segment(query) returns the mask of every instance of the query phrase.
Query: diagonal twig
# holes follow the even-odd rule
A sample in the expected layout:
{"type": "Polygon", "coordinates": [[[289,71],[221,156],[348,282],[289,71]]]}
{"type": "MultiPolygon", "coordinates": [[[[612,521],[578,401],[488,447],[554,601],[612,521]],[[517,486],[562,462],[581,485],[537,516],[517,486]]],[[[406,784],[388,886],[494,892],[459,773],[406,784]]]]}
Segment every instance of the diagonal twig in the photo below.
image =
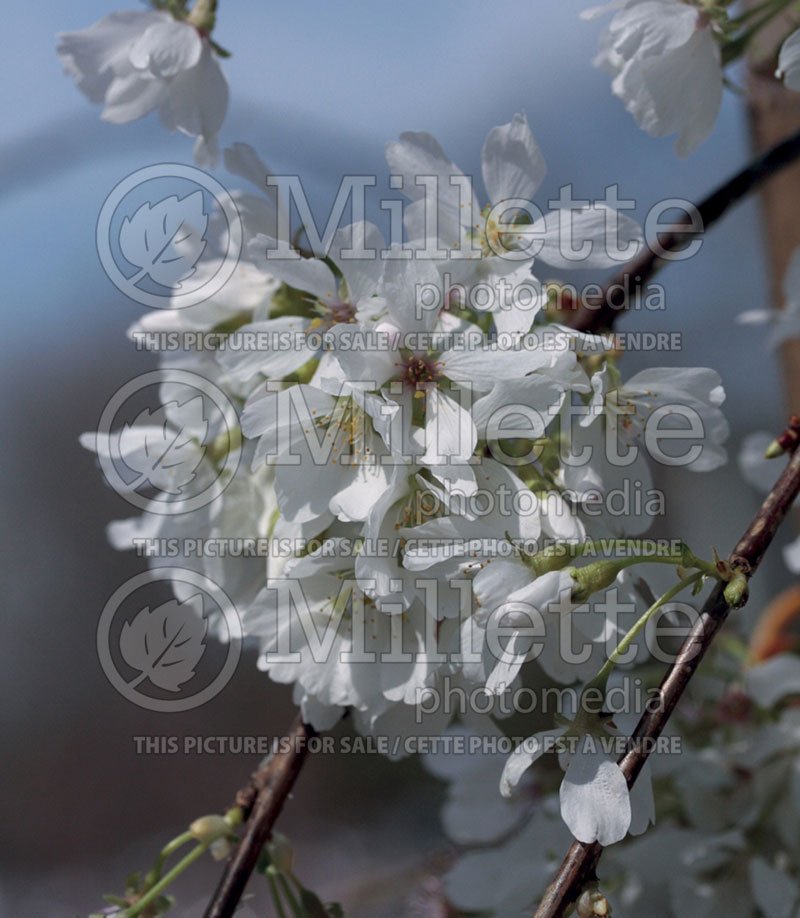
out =
{"type": "MultiPolygon", "coordinates": [[[[669,262],[646,247],[640,256],[628,265],[607,284],[604,291],[599,297],[589,298],[574,307],[574,312],[565,316],[565,322],[577,330],[588,332],[612,327],[619,313],[626,308],[630,299],[637,291],[641,291],[661,267],[669,262]],[[629,278],[634,280],[634,289],[628,290],[629,278]]],[[[763,153],[705,198],[696,208],[702,221],[703,231],[707,229],[734,205],[785,167],[800,158],[800,130],[763,153]]],[[[664,235],[660,242],[662,251],[675,251],[699,233],[692,230],[692,221],[688,218],[683,221],[687,230],[676,229],[664,235]]]]}
{"type": "Polygon", "coordinates": [[[241,839],[226,867],[212,899],[204,912],[204,918],[230,918],[234,913],[256,864],[263,845],[268,839],[273,826],[299,774],[309,750],[308,741],[316,734],[312,727],[304,723],[298,714],[290,731],[281,741],[279,747],[268,761],[254,773],[249,783],[237,793],[235,805],[242,809],[247,820],[241,839]]]}
{"type": "MultiPolygon", "coordinates": [[[[675,660],[663,679],[659,690],[661,703],[653,710],[643,714],[632,735],[627,751],[618,762],[630,788],[635,782],[653,747],[653,742],[661,733],[713,639],[725,621],[730,610],[723,596],[724,584],[718,584],[704,605],[699,618],[686,637],[675,660]]],[[[795,450],[789,463],[730,555],[729,562],[749,578],[754,573],[780,525],[800,490],[800,450],[795,450]]],[[[577,899],[587,881],[592,879],[603,849],[598,843],[586,844],[574,841],[540,904],[533,918],[561,918],[565,913],[565,909],[577,899]]]]}

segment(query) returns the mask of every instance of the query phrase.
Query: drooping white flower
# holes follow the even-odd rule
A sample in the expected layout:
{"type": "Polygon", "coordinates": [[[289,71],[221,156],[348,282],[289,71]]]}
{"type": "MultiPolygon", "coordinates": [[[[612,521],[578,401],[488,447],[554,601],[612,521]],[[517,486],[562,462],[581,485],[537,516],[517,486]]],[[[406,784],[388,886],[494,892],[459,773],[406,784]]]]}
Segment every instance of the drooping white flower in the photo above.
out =
{"type": "Polygon", "coordinates": [[[92,102],[104,105],[102,119],[117,124],[131,122],[157,109],[166,128],[197,137],[194,149],[195,161],[201,166],[216,165],[218,157],[216,137],[224,119],[228,101],[228,86],[209,38],[189,21],[176,20],[168,11],[125,11],[110,14],[84,30],[60,34],[58,52],[66,73],[74,78],[78,86],[92,102]]]}
{"type": "Polygon", "coordinates": [[[272,485],[272,471],[265,468],[253,475],[246,466],[240,466],[232,481],[213,501],[199,508],[182,513],[163,514],[155,503],[152,512],[145,511],[141,516],[112,522],[108,528],[108,539],[117,550],[134,550],[146,557],[151,567],[177,569],[173,585],[176,597],[183,602],[197,591],[181,579],[180,573],[185,570],[196,571],[221,588],[231,598],[240,614],[248,609],[264,585],[265,578],[279,576],[283,560],[278,552],[270,550],[283,538],[302,537],[302,528],[277,519],[278,510],[272,485]]]}
{"type": "Polygon", "coordinates": [[[460,845],[489,843],[503,837],[518,827],[525,818],[530,816],[530,807],[521,806],[519,799],[510,800],[498,793],[498,784],[507,759],[500,746],[503,735],[489,718],[484,718],[478,727],[450,727],[445,735],[462,741],[463,746],[428,754],[423,760],[425,767],[436,776],[448,782],[447,799],[441,813],[443,827],[449,839],[460,845]]]}
{"type": "Polygon", "coordinates": [[[445,890],[448,898],[456,907],[469,912],[486,913],[507,918],[534,911],[536,896],[543,892],[558,866],[570,842],[569,833],[559,815],[557,798],[548,797],[536,808],[524,828],[496,847],[478,849],[468,852],[458,860],[445,877],[445,890]]]}
{"type": "MultiPolygon", "coordinates": [[[[711,134],[721,103],[723,83],[720,49],[711,18],[696,5],[680,0],[631,0],[623,4],[612,4],[604,9],[615,9],[614,15],[601,39],[601,50],[594,63],[612,75],[612,92],[621,99],[640,127],[652,136],[661,137],[678,133],[675,148],[679,155],[686,156],[698,147],[711,134]]],[[[586,11],[583,18],[592,18],[599,10],[586,11]]]]}
{"type": "MultiPolygon", "coordinates": [[[[504,796],[510,796],[522,776],[545,752],[556,751],[565,774],[559,793],[562,817],[576,839],[585,843],[598,842],[606,847],[623,839],[631,827],[631,800],[626,780],[607,741],[610,735],[600,719],[582,712],[576,720],[551,730],[541,731],[526,739],[516,748],[507,761],[501,776],[500,787],[504,796]]],[[[648,813],[647,823],[653,806],[648,776],[640,776],[638,791],[648,813]]]]}

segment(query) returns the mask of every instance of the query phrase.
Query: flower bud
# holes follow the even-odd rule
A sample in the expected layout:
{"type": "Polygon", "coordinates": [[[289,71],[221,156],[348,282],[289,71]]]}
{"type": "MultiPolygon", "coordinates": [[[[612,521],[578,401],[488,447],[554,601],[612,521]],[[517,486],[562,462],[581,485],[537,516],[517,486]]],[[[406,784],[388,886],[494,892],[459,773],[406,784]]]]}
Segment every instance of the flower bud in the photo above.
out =
{"type": "Polygon", "coordinates": [[[796,415],[792,415],[790,419],[788,427],[774,440],[769,445],[765,453],[765,458],[769,459],[776,458],[788,452],[792,452],[797,445],[800,438],[800,418],[796,415]]]}
{"type": "Polygon", "coordinates": [[[577,918],[594,918],[611,916],[611,908],[606,898],[598,889],[593,890],[585,890],[578,899],[576,903],[576,912],[577,918]]]}
{"type": "Polygon", "coordinates": [[[230,825],[222,816],[216,815],[208,815],[197,819],[189,826],[189,830],[197,841],[203,844],[209,844],[227,835],[230,831],[230,825]]]}
{"type": "Polygon", "coordinates": [[[734,570],[733,574],[724,591],[724,598],[727,604],[733,609],[738,609],[746,604],[749,594],[749,589],[747,579],[743,572],[739,570],[734,570]]]}
{"type": "Polygon", "coordinates": [[[619,572],[624,567],[620,561],[598,561],[572,571],[571,576],[576,583],[572,590],[572,601],[579,604],[586,602],[593,593],[604,590],[613,584],[619,572]]]}

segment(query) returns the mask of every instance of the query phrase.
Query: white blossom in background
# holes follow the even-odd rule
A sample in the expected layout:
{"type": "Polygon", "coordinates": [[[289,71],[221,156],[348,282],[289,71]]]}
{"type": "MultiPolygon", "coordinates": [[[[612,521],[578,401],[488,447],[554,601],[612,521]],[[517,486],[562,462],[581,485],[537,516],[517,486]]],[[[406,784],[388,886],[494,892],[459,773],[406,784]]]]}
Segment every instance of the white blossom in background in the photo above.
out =
{"type": "MultiPolygon", "coordinates": [[[[800,716],[792,701],[800,692],[800,657],[784,653],[744,670],[742,683],[701,678],[693,686],[693,704],[677,712],[668,729],[681,742],[677,754],[654,753],[648,764],[669,807],[657,827],[644,832],[652,814],[652,796],[635,802],[639,781],[631,793],[635,832],[606,851],[597,868],[601,888],[618,918],[640,918],[643,913],[661,918],[714,918],[719,915],[753,918],[754,914],[795,918],[800,904],[800,849],[797,843],[797,821],[800,805],[800,716]]],[[[543,771],[532,777],[528,761],[544,752],[544,738],[566,735],[569,725],[528,738],[506,762],[502,777],[517,790],[507,799],[488,784],[503,759],[490,730],[484,734],[488,744],[465,756],[427,757],[426,766],[449,785],[442,815],[444,829],[462,852],[444,880],[448,899],[457,907],[509,918],[536,905],[557,868],[570,839],[559,816],[565,817],[563,801],[554,792],[553,772],[543,771]]],[[[604,819],[621,832],[626,812],[621,782],[608,796],[584,800],[576,819],[604,819]]],[[[631,718],[613,717],[622,734],[630,734],[631,718]]],[[[593,766],[589,781],[597,781],[599,769],[593,766]]]]}
{"type": "Polygon", "coordinates": [[[771,329],[766,341],[769,348],[776,348],[786,341],[800,337],[800,247],[793,253],[784,275],[782,287],[784,303],[782,308],[759,309],[747,310],[737,315],[737,322],[747,325],[766,325],[771,329]]]}
{"type": "Polygon", "coordinates": [[[217,166],[218,153],[216,136],[224,121],[228,102],[228,84],[220,66],[218,56],[202,26],[202,15],[197,26],[190,15],[186,21],[177,20],[167,11],[126,10],[110,14],[84,30],[60,34],[58,53],[65,70],[91,102],[104,105],[101,118],[115,124],[127,123],[157,110],[165,127],[197,138],[194,148],[195,160],[200,167],[217,166]]]}
{"type": "Polygon", "coordinates": [[[652,136],[662,137],[677,133],[675,148],[678,155],[687,156],[709,137],[717,117],[722,98],[723,78],[720,47],[712,18],[697,5],[679,0],[628,0],[585,11],[581,17],[589,19],[613,9],[614,13],[600,40],[600,51],[595,60],[596,65],[612,76],[612,92],[621,99],[639,127],[652,136]]]}
{"type": "Polygon", "coordinates": [[[776,77],[783,79],[785,86],[795,91],[800,91],[800,29],[792,33],[783,43],[780,49],[776,77]]]}

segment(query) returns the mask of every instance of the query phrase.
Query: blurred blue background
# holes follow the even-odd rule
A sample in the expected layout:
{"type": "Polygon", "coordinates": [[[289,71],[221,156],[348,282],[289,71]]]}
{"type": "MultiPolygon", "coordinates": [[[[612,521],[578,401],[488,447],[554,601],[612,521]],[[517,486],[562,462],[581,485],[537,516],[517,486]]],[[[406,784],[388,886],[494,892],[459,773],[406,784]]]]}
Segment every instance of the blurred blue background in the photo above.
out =
{"type": "MultiPolygon", "coordinates": [[[[114,553],[105,542],[104,525],[128,513],[126,505],[105,486],[91,456],[78,446],[78,433],[94,428],[104,403],[122,383],[155,364],[125,339],[125,330],[141,311],[106,280],[94,249],[95,221],[105,196],[127,174],[152,162],[191,162],[191,139],[164,131],[155,115],[123,127],[108,125],[62,73],[55,51],[56,32],[80,29],[117,8],[107,0],[39,1],[5,5],[0,130],[0,249],[3,259],[3,552],[4,611],[0,659],[0,725],[4,736],[0,914],[44,918],[90,912],[102,892],[119,890],[127,870],[148,867],[153,853],[191,817],[223,807],[257,762],[242,758],[135,757],[132,736],[146,734],[268,734],[280,730],[291,716],[288,695],[259,676],[248,658],[223,694],[197,712],[161,716],[133,708],[106,683],[93,650],[97,619],[109,594],[144,562],[114,553]]],[[[220,1],[216,38],[234,53],[223,65],[231,86],[231,103],[219,142],[248,141],[277,172],[299,172],[320,212],[329,204],[343,173],[376,173],[385,187],[383,144],[405,130],[430,130],[465,171],[479,175],[480,152],[487,130],[524,110],[550,167],[538,203],[570,181],[578,196],[596,197],[612,182],[639,204],[639,218],[658,198],[698,198],[747,161],[749,144],[743,104],[728,93],[713,138],[687,161],[674,156],[671,140],[652,140],[639,131],[610,91],[607,77],[592,67],[600,25],[578,20],[586,0],[409,1],[401,7],[373,2],[284,4],[220,1]]],[[[369,756],[356,762],[312,762],[281,825],[297,844],[299,873],[329,897],[343,896],[354,915],[397,915],[424,853],[440,844],[435,809],[441,791],[414,761],[398,766],[369,756]],[[412,782],[421,787],[409,807],[406,791],[412,782]]],[[[779,428],[785,412],[776,360],[764,347],[762,331],[734,325],[736,312],[768,305],[758,201],[747,201],[710,233],[698,258],[666,268],[667,310],[628,316],[621,328],[684,332],[684,351],[662,355],[664,365],[709,365],[721,371],[728,395],[732,455],[749,430],[779,428]]],[[[741,483],[734,464],[720,474],[671,476],[670,535],[686,537],[698,551],[731,546],[759,500],[741,483]]],[[[198,915],[216,867],[187,876],[176,915],[198,915]]],[[[789,579],[776,553],[767,563],[747,615],[789,579]]],[[[624,364],[631,374],[652,360],[631,353],[624,364]]],[[[242,182],[221,169],[215,174],[230,188],[242,182]]],[[[242,914],[265,914],[256,897],[242,914]]]]}

